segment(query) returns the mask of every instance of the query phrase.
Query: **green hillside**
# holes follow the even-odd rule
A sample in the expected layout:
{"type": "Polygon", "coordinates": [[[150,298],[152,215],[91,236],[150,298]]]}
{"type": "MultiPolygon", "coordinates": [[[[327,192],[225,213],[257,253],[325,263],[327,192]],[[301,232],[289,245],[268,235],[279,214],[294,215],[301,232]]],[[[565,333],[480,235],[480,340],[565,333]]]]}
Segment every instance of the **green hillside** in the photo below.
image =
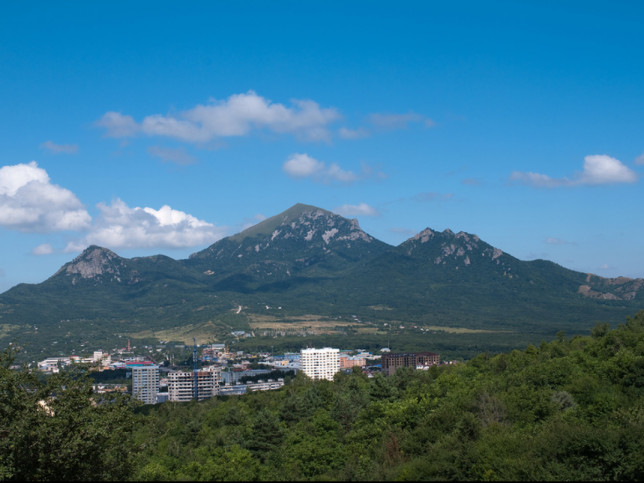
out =
{"type": "Polygon", "coordinates": [[[296,342],[285,337],[271,341],[257,332],[255,345],[289,346],[339,337],[349,346],[362,346],[362,341],[385,345],[385,340],[404,346],[430,344],[446,347],[463,357],[483,347],[494,350],[548,339],[562,329],[570,335],[586,332],[597,320],[615,325],[627,315],[644,308],[644,279],[607,278],[576,272],[544,260],[522,261],[468,233],[426,229],[395,248],[366,234],[355,221],[312,206],[299,204],[232,237],[225,238],[181,261],[160,255],[126,259],[105,248],[91,246],[41,284],[21,284],[0,295],[0,344],[16,343],[24,349],[20,357],[33,361],[42,356],[113,347],[125,338],[140,339],[140,343],[155,343],[155,334],[162,332],[188,338],[188,328],[207,340],[232,341],[232,330],[253,331],[267,316],[275,323],[286,323],[303,316],[346,323],[357,321],[351,329],[306,331],[296,342]],[[413,326],[487,331],[489,338],[465,333],[458,340],[443,330],[428,332],[410,331],[413,326]]]}
{"type": "Polygon", "coordinates": [[[13,358],[8,351],[0,355],[0,478],[6,481],[56,480],[129,481],[628,481],[644,480],[644,310],[612,329],[599,323],[588,334],[570,337],[561,334],[553,340],[494,355],[482,353],[467,362],[422,370],[400,369],[392,376],[377,374],[371,379],[358,370],[337,374],[333,381],[312,381],[300,373],[280,390],[219,397],[200,402],[172,403],[134,407],[120,396],[93,395],[88,374],[62,372],[43,381],[26,372],[9,370],[13,358]]]}

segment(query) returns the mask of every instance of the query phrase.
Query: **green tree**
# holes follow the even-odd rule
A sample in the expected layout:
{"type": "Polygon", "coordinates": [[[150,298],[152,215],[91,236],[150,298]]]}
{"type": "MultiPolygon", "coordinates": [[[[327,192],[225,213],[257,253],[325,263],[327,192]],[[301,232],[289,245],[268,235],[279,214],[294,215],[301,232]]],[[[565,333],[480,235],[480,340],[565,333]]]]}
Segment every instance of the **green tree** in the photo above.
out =
{"type": "Polygon", "coordinates": [[[102,397],[93,393],[92,382],[85,368],[76,368],[53,375],[43,382],[25,370],[19,371],[10,369],[15,354],[6,350],[0,356],[0,478],[8,480],[111,480],[128,478],[132,467],[133,457],[131,432],[133,427],[133,408],[135,403],[128,397],[120,394],[102,397]]]}

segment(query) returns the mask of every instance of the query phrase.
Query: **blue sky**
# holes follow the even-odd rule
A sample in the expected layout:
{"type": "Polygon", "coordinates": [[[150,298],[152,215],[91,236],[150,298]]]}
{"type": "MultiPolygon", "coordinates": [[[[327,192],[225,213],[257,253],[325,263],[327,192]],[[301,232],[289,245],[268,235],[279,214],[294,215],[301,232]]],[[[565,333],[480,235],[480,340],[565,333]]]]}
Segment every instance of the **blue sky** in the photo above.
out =
{"type": "Polygon", "coordinates": [[[106,247],[127,258],[160,253],[180,259],[301,201],[359,220],[362,229],[394,246],[425,228],[468,232],[522,260],[545,258],[572,269],[607,276],[644,277],[643,221],[644,129],[644,37],[640,34],[644,11],[641,2],[544,1],[300,2],[10,2],[0,17],[0,292],[22,282],[39,284],[91,243],[106,247]]]}

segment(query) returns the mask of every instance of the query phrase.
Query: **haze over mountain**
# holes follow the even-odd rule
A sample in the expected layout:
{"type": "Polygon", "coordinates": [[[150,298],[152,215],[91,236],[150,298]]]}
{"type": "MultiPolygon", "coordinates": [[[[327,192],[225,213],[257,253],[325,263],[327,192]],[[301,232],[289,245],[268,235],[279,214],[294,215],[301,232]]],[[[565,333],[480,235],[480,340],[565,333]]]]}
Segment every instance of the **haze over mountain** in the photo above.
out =
{"type": "Polygon", "coordinates": [[[393,322],[551,334],[563,328],[585,330],[596,320],[618,322],[644,306],[644,279],[608,278],[573,271],[546,260],[522,261],[468,233],[426,229],[397,246],[391,246],[365,233],[357,222],[313,206],[297,204],[287,210],[237,234],[221,240],[181,261],[161,255],[126,259],[103,247],[91,246],[41,284],[21,284],[0,295],[0,320],[3,345],[12,340],[45,345],[52,337],[98,341],[117,335],[135,337],[143,331],[159,331],[173,327],[209,325],[216,336],[235,328],[248,328],[249,319],[267,313],[268,305],[280,306],[280,313],[270,312],[274,318],[310,314],[322,317],[351,318],[378,323],[393,322]]]}

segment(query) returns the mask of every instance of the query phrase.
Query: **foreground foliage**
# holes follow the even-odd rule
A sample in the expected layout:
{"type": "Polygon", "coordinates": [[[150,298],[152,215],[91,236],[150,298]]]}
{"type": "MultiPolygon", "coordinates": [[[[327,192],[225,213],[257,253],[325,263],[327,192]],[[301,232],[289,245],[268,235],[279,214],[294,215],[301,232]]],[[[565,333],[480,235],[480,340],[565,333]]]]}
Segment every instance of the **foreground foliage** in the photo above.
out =
{"type": "Polygon", "coordinates": [[[607,480],[644,481],[644,310],[612,331],[607,324],[597,324],[590,335],[567,338],[561,332],[555,341],[496,355],[482,354],[464,364],[432,368],[428,371],[399,370],[392,376],[367,378],[363,373],[338,374],[334,381],[311,381],[299,373],[283,390],[211,399],[200,403],[166,403],[133,409],[117,398],[113,404],[90,404],[95,400],[84,379],[65,375],[38,384],[27,374],[8,370],[7,355],[0,366],[0,479],[49,480],[53,479],[258,481],[265,480],[565,480],[590,481],[607,480]]]}
{"type": "Polygon", "coordinates": [[[128,397],[120,394],[103,397],[93,394],[92,382],[85,369],[79,368],[53,375],[44,381],[29,372],[10,369],[14,354],[7,349],[0,357],[0,480],[70,481],[75,480],[126,480],[132,471],[133,456],[131,448],[135,403],[128,397]]]}
{"type": "Polygon", "coordinates": [[[465,364],[422,371],[400,370],[390,377],[378,376],[370,379],[358,372],[337,375],[334,382],[312,382],[300,375],[281,391],[251,394],[242,398],[218,399],[196,404],[164,404],[142,413],[135,437],[138,445],[146,445],[132,478],[139,480],[608,480],[644,480],[644,318],[644,310],[614,330],[599,323],[589,336],[568,339],[561,333],[556,341],[493,356],[482,354],[465,364]]]}

